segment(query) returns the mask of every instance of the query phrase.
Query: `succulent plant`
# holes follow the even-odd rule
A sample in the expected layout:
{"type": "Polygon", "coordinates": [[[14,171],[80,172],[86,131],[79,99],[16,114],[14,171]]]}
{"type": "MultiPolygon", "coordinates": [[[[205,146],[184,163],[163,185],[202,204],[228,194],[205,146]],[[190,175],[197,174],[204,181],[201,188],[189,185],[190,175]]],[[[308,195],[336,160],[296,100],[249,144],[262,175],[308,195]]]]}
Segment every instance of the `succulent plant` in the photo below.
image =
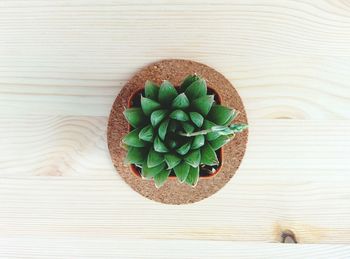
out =
{"type": "Polygon", "coordinates": [[[216,151],[231,140],[237,132],[241,132],[248,126],[244,124],[231,124],[238,112],[233,109],[223,106],[215,102],[214,95],[208,95],[206,81],[197,75],[190,75],[185,78],[180,87],[176,88],[168,81],[163,81],[160,87],[150,81],[146,81],[143,96],[141,93],[139,105],[125,110],[124,115],[131,127],[131,131],[125,136],[122,141],[127,150],[126,161],[137,166],[140,170],[141,176],[146,179],[153,179],[157,188],[161,187],[166,181],[172,172],[180,182],[195,186],[199,178],[201,169],[205,166],[216,167],[219,163],[216,151]]]}

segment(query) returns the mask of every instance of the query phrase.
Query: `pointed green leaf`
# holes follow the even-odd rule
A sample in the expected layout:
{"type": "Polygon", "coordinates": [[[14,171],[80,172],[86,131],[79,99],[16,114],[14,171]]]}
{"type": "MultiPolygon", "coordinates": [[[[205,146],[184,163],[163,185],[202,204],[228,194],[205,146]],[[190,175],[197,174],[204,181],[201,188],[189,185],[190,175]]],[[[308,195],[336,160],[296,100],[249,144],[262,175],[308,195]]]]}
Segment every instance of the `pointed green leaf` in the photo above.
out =
{"type": "Polygon", "coordinates": [[[210,113],[209,111],[207,118],[209,118],[207,119],[218,125],[226,125],[226,124],[231,122],[235,115],[235,111],[232,109],[221,105],[215,104],[211,107],[210,113]]]}
{"type": "Polygon", "coordinates": [[[169,151],[168,149],[165,145],[160,139],[159,137],[156,137],[154,141],[154,150],[158,152],[165,153],[169,151]]]}
{"type": "Polygon", "coordinates": [[[156,84],[151,81],[147,80],[145,84],[145,95],[146,97],[156,101],[158,100],[158,96],[159,88],[156,84]]]}
{"type": "Polygon", "coordinates": [[[153,127],[157,126],[167,115],[168,111],[164,109],[160,109],[162,110],[157,110],[153,112],[152,111],[151,118],[151,123],[153,127]]]}
{"type": "MultiPolygon", "coordinates": [[[[206,135],[206,139],[209,141],[211,141],[219,137],[221,135],[217,132],[211,132],[207,134],[206,135]]],[[[216,124],[208,120],[204,120],[203,127],[205,129],[211,129],[213,127],[217,126],[216,124]]]]}
{"type": "Polygon", "coordinates": [[[149,168],[145,163],[142,167],[141,173],[143,177],[147,179],[151,179],[152,178],[162,170],[164,169],[166,165],[165,163],[162,163],[157,166],[149,168]]]}
{"type": "Polygon", "coordinates": [[[229,142],[234,136],[230,137],[231,136],[219,136],[218,138],[214,140],[209,142],[211,146],[214,150],[217,150],[229,142]]]}
{"type": "Polygon", "coordinates": [[[141,105],[142,109],[145,114],[145,115],[149,116],[152,112],[160,108],[162,106],[159,103],[151,99],[141,96],[141,105]]]}
{"type": "Polygon", "coordinates": [[[215,152],[211,146],[209,145],[211,144],[205,144],[201,149],[201,164],[212,165],[218,165],[219,162],[215,152]]]}
{"type": "Polygon", "coordinates": [[[146,145],[146,143],[142,140],[139,137],[139,135],[140,129],[134,129],[125,136],[123,137],[122,142],[127,145],[129,146],[136,147],[145,147],[146,145]]]}
{"type": "Polygon", "coordinates": [[[167,140],[166,138],[166,143],[169,148],[173,149],[177,147],[178,145],[178,143],[175,139],[169,138],[167,140]]]}
{"type": "Polygon", "coordinates": [[[178,122],[173,120],[170,120],[169,126],[168,127],[168,131],[171,132],[175,132],[177,130],[178,126],[178,122]]]}
{"type": "Polygon", "coordinates": [[[191,104],[191,108],[196,111],[203,115],[205,118],[209,112],[214,102],[214,96],[212,95],[205,95],[194,100],[191,104]]]}
{"type": "Polygon", "coordinates": [[[190,168],[190,166],[184,161],[183,160],[180,164],[175,167],[174,166],[174,171],[178,179],[181,183],[185,181],[188,175],[190,168]]]}
{"type": "Polygon", "coordinates": [[[188,184],[194,187],[197,185],[199,178],[199,167],[190,167],[190,169],[187,177],[185,181],[188,184]]]}
{"type": "Polygon", "coordinates": [[[191,147],[191,143],[189,142],[187,142],[177,149],[176,150],[177,153],[181,155],[183,155],[187,154],[191,147]]]}
{"type": "MultiPolygon", "coordinates": [[[[243,124],[239,123],[240,124],[233,124],[229,126],[222,126],[221,127],[225,127],[217,132],[220,134],[221,135],[233,135],[233,134],[241,132],[249,126],[247,124],[243,124]]],[[[220,126],[216,126],[211,129],[218,127],[220,127],[220,126]]]]}
{"type": "Polygon", "coordinates": [[[193,149],[197,149],[201,147],[205,144],[205,139],[204,135],[198,135],[194,137],[193,141],[192,146],[191,148],[193,149]]]}
{"type": "Polygon", "coordinates": [[[159,101],[161,104],[169,106],[174,98],[178,95],[177,91],[176,90],[172,84],[169,81],[165,80],[161,85],[159,91],[159,101]]]}
{"type": "Polygon", "coordinates": [[[158,152],[157,152],[152,148],[151,148],[148,154],[147,161],[147,165],[149,168],[154,167],[160,164],[164,161],[164,155],[158,152]]]}
{"type": "Polygon", "coordinates": [[[193,132],[195,128],[191,123],[187,122],[181,122],[181,124],[183,128],[186,133],[191,133],[193,132]]]}
{"type": "Polygon", "coordinates": [[[149,125],[145,127],[139,132],[139,138],[145,141],[152,142],[154,137],[154,130],[152,126],[150,125],[149,125]]]}
{"type": "Polygon", "coordinates": [[[160,125],[158,129],[158,134],[161,139],[162,140],[163,140],[164,142],[167,131],[167,128],[170,120],[168,119],[167,119],[163,121],[160,125]]]}
{"type": "Polygon", "coordinates": [[[141,108],[128,108],[130,109],[126,109],[123,113],[126,119],[131,126],[135,128],[139,127],[145,124],[146,122],[146,118],[141,108]]]}
{"type": "Polygon", "coordinates": [[[195,150],[186,155],[184,159],[190,166],[194,167],[198,167],[201,161],[201,153],[199,149],[195,150]]]}
{"type": "Polygon", "coordinates": [[[184,109],[188,107],[189,107],[190,104],[188,99],[186,95],[183,93],[182,93],[176,97],[172,102],[172,108],[177,109],[184,109]]]}
{"type": "Polygon", "coordinates": [[[181,161],[181,160],[182,159],[177,156],[173,154],[169,153],[167,154],[165,154],[165,162],[167,163],[168,167],[168,169],[171,169],[178,165],[181,161]]]}
{"type": "Polygon", "coordinates": [[[188,75],[184,80],[181,85],[181,91],[183,92],[194,82],[200,79],[201,78],[196,75],[188,75]]]}
{"type": "Polygon", "coordinates": [[[190,118],[194,124],[198,127],[202,127],[204,119],[202,115],[200,113],[196,112],[191,112],[189,113],[190,117],[190,118]]]}
{"type": "Polygon", "coordinates": [[[236,133],[241,132],[245,129],[249,127],[248,126],[247,124],[240,123],[238,124],[233,124],[228,127],[236,133]]]}
{"type": "Polygon", "coordinates": [[[226,126],[230,124],[230,122],[231,124],[233,120],[237,117],[238,113],[238,111],[234,110],[230,117],[228,119],[224,124],[226,126]]]}
{"type": "Polygon", "coordinates": [[[148,148],[143,148],[129,147],[127,154],[126,160],[128,163],[135,164],[143,164],[145,161],[146,156],[147,158],[148,148]]]}
{"type": "Polygon", "coordinates": [[[217,126],[212,126],[211,128],[213,132],[218,132],[223,131],[229,129],[229,127],[220,125],[215,125],[217,126]]]}
{"type": "Polygon", "coordinates": [[[219,135],[227,136],[228,135],[233,135],[235,133],[234,130],[233,130],[228,127],[225,128],[219,131],[218,132],[219,135]]]}
{"type": "Polygon", "coordinates": [[[186,89],[185,93],[189,100],[194,100],[202,96],[204,96],[207,94],[207,90],[206,81],[203,79],[199,79],[194,82],[186,89]]]}
{"type": "Polygon", "coordinates": [[[162,187],[167,180],[170,174],[170,170],[162,170],[162,171],[155,175],[154,177],[154,181],[156,188],[158,188],[162,187]]]}
{"type": "Polygon", "coordinates": [[[176,110],[174,111],[170,114],[170,118],[171,118],[175,120],[182,121],[188,121],[189,119],[189,117],[184,111],[180,110],[176,110]]]}

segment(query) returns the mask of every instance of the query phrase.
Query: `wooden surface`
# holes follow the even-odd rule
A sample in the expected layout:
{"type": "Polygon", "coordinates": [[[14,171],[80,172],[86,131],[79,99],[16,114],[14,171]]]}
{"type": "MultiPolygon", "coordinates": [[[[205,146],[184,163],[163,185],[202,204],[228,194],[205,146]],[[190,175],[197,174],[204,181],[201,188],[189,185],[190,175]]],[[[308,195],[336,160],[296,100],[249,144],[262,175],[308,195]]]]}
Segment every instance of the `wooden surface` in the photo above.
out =
{"type": "Polygon", "coordinates": [[[166,258],[282,258],[350,258],[350,2],[346,0],[314,1],[310,0],[284,1],[175,0],[171,1],[51,0],[0,0],[0,258],[166,258]],[[244,101],[250,122],[250,137],[245,158],[235,177],[219,192],[210,198],[189,206],[162,205],[148,200],[131,190],[116,173],[109,158],[106,142],[106,122],[113,100],[130,76],[145,65],[163,58],[186,58],[208,64],[224,74],[236,87],[244,101]],[[298,244],[281,244],[283,233],[295,234],[298,244]]]}

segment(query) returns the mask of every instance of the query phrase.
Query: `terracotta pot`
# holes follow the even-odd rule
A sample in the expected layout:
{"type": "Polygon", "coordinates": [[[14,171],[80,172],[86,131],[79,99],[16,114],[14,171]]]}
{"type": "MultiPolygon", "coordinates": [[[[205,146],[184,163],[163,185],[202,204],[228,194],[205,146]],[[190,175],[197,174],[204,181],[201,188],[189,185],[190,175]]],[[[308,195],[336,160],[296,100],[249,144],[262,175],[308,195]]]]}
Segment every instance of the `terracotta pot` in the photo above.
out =
{"type": "MultiPolygon", "coordinates": [[[[222,148],[221,148],[215,152],[217,156],[219,161],[219,164],[213,173],[206,173],[202,171],[200,171],[200,179],[207,179],[212,177],[219,173],[222,167],[223,161],[223,155],[222,148]]],[[[131,95],[128,101],[128,108],[137,107],[141,107],[139,106],[133,106],[133,103],[138,100],[137,99],[140,95],[144,93],[144,88],[136,91],[131,95]]],[[[216,103],[221,104],[221,99],[218,93],[213,89],[209,87],[207,89],[207,94],[211,94],[214,95],[214,99],[216,103]]],[[[139,168],[133,164],[131,164],[130,167],[131,172],[136,176],[141,178],[141,173],[139,168]]],[[[176,179],[177,177],[172,173],[169,177],[168,179],[176,179]]],[[[130,124],[128,127],[129,132],[133,129],[130,124]]]]}

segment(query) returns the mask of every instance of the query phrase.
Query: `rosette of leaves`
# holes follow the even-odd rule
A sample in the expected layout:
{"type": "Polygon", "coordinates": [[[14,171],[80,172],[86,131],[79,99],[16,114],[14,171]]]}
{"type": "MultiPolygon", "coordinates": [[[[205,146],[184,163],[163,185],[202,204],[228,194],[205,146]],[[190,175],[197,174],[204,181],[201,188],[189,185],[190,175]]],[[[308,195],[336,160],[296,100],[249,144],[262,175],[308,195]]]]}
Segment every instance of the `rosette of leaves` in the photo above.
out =
{"type": "Polygon", "coordinates": [[[244,124],[231,124],[237,114],[235,110],[216,103],[213,95],[207,94],[207,86],[205,80],[196,75],[190,75],[185,78],[180,87],[175,88],[169,81],[165,81],[159,86],[150,81],[145,82],[144,92],[140,98],[140,105],[125,110],[124,115],[131,126],[131,131],[124,137],[122,141],[127,150],[126,162],[137,165],[140,170],[141,176],[146,179],[153,179],[157,188],[161,187],[172,173],[176,176],[179,182],[195,186],[200,176],[200,171],[203,166],[215,166],[219,164],[216,151],[231,140],[235,134],[244,130],[248,126],[244,124]]]}

